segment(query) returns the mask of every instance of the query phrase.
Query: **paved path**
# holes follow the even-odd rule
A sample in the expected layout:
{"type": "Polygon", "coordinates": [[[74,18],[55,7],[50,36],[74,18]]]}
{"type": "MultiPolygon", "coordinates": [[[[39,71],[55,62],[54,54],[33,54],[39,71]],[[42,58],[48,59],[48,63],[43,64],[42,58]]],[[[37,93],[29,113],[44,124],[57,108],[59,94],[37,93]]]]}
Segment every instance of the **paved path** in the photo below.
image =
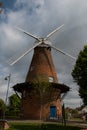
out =
{"type": "Polygon", "coordinates": [[[78,122],[74,121],[70,121],[70,123],[68,120],[67,124],[69,125],[82,127],[82,130],[87,130],[87,122],[82,122],[76,121],[78,122]]]}
{"type": "Polygon", "coordinates": [[[85,129],[80,129],[83,130],[87,130],[87,129],[83,128],[85,129]]]}

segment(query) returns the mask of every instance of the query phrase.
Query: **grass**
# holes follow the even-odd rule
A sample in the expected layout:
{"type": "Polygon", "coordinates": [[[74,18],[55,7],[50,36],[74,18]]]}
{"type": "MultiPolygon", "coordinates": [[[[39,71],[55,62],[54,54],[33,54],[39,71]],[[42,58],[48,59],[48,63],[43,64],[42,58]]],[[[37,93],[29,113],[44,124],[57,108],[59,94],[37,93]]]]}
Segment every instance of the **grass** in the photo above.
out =
{"type": "Polygon", "coordinates": [[[7,130],[80,130],[80,128],[79,127],[69,126],[64,126],[56,124],[41,124],[41,125],[37,123],[10,123],[10,128],[7,130]]]}

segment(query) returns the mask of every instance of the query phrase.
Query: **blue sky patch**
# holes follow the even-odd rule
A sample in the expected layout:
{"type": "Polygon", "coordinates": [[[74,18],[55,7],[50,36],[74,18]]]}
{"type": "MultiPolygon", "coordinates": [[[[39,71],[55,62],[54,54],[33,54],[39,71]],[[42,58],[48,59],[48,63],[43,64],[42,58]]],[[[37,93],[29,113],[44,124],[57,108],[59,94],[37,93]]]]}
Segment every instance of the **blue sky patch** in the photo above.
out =
{"type": "Polygon", "coordinates": [[[3,7],[6,8],[12,9],[14,6],[14,2],[15,4],[16,0],[0,0],[0,2],[3,2],[3,7]]]}

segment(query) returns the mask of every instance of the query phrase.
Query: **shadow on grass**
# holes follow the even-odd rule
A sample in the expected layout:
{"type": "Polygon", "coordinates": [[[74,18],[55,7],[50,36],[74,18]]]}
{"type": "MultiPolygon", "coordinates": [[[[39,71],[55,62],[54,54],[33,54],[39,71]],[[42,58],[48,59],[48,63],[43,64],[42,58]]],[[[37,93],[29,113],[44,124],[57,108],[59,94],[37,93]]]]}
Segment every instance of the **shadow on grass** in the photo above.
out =
{"type": "Polygon", "coordinates": [[[13,124],[12,122],[10,129],[7,130],[80,130],[80,128],[71,126],[62,126],[55,124],[43,124],[39,125],[41,124],[35,124],[25,123],[21,124],[23,123],[19,124],[21,123],[15,123],[13,124]]]}

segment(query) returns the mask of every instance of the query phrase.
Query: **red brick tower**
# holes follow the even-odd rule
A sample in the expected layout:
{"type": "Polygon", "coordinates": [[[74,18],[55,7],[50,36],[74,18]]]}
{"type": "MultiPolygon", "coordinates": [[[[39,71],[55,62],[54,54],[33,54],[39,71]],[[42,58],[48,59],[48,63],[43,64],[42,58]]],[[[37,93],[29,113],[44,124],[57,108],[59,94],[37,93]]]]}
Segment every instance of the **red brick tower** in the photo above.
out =
{"type": "Polygon", "coordinates": [[[46,46],[42,46],[42,45],[34,48],[34,52],[32,60],[30,65],[29,70],[26,77],[25,83],[18,84],[14,86],[14,90],[20,92],[22,95],[22,117],[28,119],[40,119],[40,106],[36,95],[32,96],[34,97],[29,97],[29,93],[31,93],[31,82],[35,80],[38,75],[43,76],[44,76],[46,80],[47,80],[52,84],[55,89],[53,96],[55,96],[55,99],[49,103],[44,104],[42,108],[42,119],[46,119],[53,118],[51,119],[55,118],[55,119],[62,115],[61,103],[60,99],[61,93],[64,93],[68,91],[69,89],[69,87],[68,87],[63,84],[63,85],[58,83],[57,75],[55,69],[52,58],[51,53],[51,48],[45,45],[46,46]]]}
{"type": "Polygon", "coordinates": [[[33,81],[36,76],[42,74],[40,75],[44,75],[49,81],[56,83],[58,83],[58,81],[56,73],[53,62],[51,54],[51,49],[52,48],[48,47],[44,46],[46,47],[42,46],[44,47],[39,46],[34,49],[34,54],[32,59],[31,64],[29,68],[29,70],[26,78],[26,82],[33,81]]]}

